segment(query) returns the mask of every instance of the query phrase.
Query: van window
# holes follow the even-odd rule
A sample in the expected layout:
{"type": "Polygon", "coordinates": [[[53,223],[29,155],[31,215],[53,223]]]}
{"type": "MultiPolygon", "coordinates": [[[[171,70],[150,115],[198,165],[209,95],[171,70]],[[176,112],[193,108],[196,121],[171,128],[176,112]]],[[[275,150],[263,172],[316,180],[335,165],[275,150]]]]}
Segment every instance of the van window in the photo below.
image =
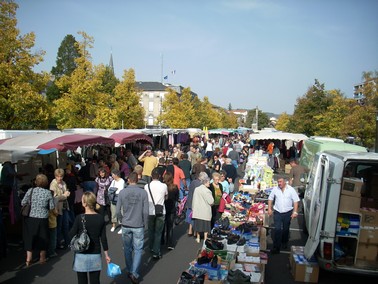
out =
{"type": "Polygon", "coordinates": [[[361,197],[369,199],[378,199],[378,164],[376,161],[372,162],[368,161],[354,161],[346,164],[344,171],[344,176],[350,173],[350,177],[354,177],[360,179],[364,182],[364,183],[361,189],[361,197]]]}

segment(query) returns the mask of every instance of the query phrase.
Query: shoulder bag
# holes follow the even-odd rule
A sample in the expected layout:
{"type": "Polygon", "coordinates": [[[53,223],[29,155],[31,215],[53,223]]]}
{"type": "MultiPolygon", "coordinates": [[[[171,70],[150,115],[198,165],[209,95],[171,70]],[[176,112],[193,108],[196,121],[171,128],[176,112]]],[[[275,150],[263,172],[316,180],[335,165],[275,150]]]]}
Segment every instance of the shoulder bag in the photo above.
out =
{"type": "Polygon", "coordinates": [[[78,252],[78,253],[86,251],[89,247],[90,243],[90,239],[85,226],[85,222],[86,222],[85,218],[85,214],[82,214],[81,216],[81,220],[83,228],[81,232],[81,233],[76,234],[72,239],[69,246],[72,251],[74,252],[78,252]]]}
{"type": "Polygon", "coordinates": [[[148,183],[149,192],[154,206],[155,208],[155,216],[159,217],[165,215],[163,214],[164,210],[164,205],[155,204],[153,196],[151,192],[150,185],[150,183],[148,183]]]}
{"type": "Polygon", "coordinates": [[[29,215],[31,210],[32,196],[34,187],[33,189],[32,187],[31,192],[31,193],[29,197],[29,202],[22,206],[21,211],[21,215],[25,217],[29,217],[29,215]]]}

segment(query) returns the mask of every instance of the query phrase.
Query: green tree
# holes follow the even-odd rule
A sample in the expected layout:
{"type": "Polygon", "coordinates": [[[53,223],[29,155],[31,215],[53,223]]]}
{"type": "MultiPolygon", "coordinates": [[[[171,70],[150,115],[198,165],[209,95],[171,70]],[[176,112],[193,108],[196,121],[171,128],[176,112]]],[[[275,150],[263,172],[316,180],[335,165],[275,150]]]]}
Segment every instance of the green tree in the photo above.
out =
{"type": "Polygon", "coordinates": [[[42,73],[37,73],[33,71],[33,67],[43,61],[44,51],[32,52],[35,40],[35,36],[32,32],[21,36],[17,27],[16,11],[19,6],[12,1],[1,1],[0,4],[0,100],[0,128],[5,129],[40,129],[47,128],[50,114],[46,100],[42,94],[48,80],[48,74],[44,72],[42,73]]]}
{"type": "Polygon", "coordinates": [[[289,115],[285,112],[278,117],[278,118],[277,122],[275,126],[275,129],[286,132],[288,131],[288,124],[290,120],[290,115],[289,115]]]}
{"type": "Polygon", "coordinates": [[[56,62],[56,66],[52,67],[51,73],[54,77],[54,80],[48,85],[46,95],[49,102],[51,102],[59,98],[60,98],[61,94],[68,90],[61,90],[56,86],[55,81],[65,75],[69,76],[76,69],[77,65],[75,60],[80,57],[80,53],[78,47],[77,41],[73,35],[67,34],[63,40],[58,50],[56,62]]]}
{"type": "MultiPolygon", "coordinates": [[[[101,91],[105,93],[109,94],[113,96],[115,93],[115,87],[121,82],[116,77],[111,67],[110,66],[106,66],[105,69],[105,71],[102,77],[102,86],[101,91]]],[[[135,83],[135,78],[134,81],[135,83]]]]}
{"type": "MultiPolygon", "coordinates": [[[[270,122],[268,115],[260,110],[258,110],[258,128],[261,129],[265,127],[268,127],[270,122]]],[[[246,120],[245,124],[247,128],[248,127],[251,128],[252,124],[256,122],[256,109],[253,109],[248,111],[246,120]]]]}
{"type": "Polygon", "coordinates": [[[229,112],[230,111],[232,110],[232,106],[231,103],[229,103],[228,108],[229,112]]]}
{"type": "Polygon", "coordinates": [[[234,113],[227,111],[224,109],[219,109],[219,116],[222,124],[219,126],[222,128],[237,128],[238,124],[237,121],[237,117],[234,113]]]}
{"type": "Polygon", "coordinates": [[[83,127],[85,128],[96,127],[100,120],[97,116],[101,115],[100,110],[106,109],[109,105],[110,95],[100,92],[102,85],[102,78],[106,68],[102,65],[96,67],[92,65],[89,49],[93,47],[94,40],[84,32],[78,32],[83,37],[83,41],[78,44],[81,56],[76,59],[77,68],[69,75],[64,75],[56,81],[57,88],[64,90],[68,90],[58,99],[54,101],[54,116],[57,122],[58,128],[74,128],[83,127]]]}
{"type": "Polygon", "coordinates": [[[324,89],[324,84],[320,84],[316,78],[314,85],[310,87],[304,96],[297,99],[297,103],[293,114],[288,125],[289,131],[298,133],[302,133],[308,136],[313,136],[317,130],[316,123],[314,123],[314,119],[316,116],[323,115],[332,102],[332,99],[329,95],[324,89]]]}

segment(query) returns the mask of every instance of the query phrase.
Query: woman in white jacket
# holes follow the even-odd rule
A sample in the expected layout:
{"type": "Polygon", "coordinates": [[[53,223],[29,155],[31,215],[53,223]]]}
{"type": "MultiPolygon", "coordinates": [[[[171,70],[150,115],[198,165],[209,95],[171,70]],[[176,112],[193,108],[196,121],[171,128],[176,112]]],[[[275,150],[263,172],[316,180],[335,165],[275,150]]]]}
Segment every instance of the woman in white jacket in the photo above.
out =
{"type": "Polygon", "coordinates": [[[211,178],[207,177],[202,180],[202,185],[196,188],[193,195],[192,207],[193,215],[192,213],[193,225],[193,229],[197,234],[197,238],[196,240],[198,244],[200,241],[200,233],[204,233],[204,240],[206,240],[207,236],[211,229],[211,220],[212,214],[211,207],[214,203],[214,199],[211,192],[209,188],[210,184],[210,179],[211,178]]]}

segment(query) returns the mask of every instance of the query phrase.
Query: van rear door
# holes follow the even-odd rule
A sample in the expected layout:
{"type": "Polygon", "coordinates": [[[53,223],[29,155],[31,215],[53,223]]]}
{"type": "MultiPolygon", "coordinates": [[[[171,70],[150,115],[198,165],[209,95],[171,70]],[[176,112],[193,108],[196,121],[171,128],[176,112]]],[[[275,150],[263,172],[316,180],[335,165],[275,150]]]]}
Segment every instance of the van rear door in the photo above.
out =
{"type": "Polygon", "coordinates": [[[309,218],[311,218],[310,226],[308,230],[309,235],[305,246],[304,253],[306,258],[309,259],[313,256],[319,244],[320,240],[320,234],[323,223],[327,192],[327,180],[329,176],[329,161],[326,154],[321,154],[317,167],[315,179],[316,183],[316,187],[314,186],[313,190],[314,190],[310,208],[309,212],[309,218]]]}

